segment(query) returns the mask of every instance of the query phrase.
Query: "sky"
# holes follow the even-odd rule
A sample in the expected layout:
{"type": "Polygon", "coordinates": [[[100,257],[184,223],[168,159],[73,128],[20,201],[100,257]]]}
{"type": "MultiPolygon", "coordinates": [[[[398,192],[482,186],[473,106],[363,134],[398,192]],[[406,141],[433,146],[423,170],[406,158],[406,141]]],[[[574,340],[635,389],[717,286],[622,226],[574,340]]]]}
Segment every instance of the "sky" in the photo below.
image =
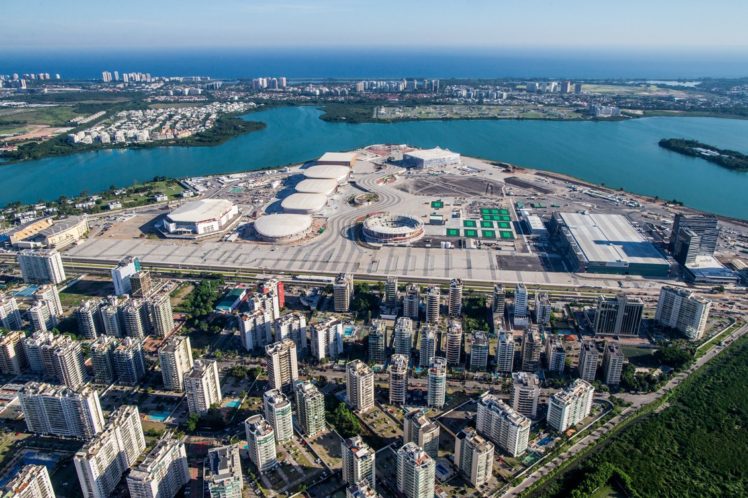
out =
{"type": "Polygon", "coordinates": [[[369,47],[396,48],[551,48],[556,50],[587,48],[627,51],[703,51],[748,53],[748,1],[744,0],[415,0],[244,0],[5,0],[0,3],[0,54],[25,51],[81,50],[134,50],[194,48],[293,48],[332,47],[337,49],[369,47]]]}

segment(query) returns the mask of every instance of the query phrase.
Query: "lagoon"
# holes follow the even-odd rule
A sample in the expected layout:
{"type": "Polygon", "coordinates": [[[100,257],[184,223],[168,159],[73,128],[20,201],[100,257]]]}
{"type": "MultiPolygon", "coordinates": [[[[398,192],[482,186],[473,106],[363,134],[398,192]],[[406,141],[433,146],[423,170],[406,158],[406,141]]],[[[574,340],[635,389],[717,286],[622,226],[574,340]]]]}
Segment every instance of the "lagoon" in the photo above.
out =
{"type": "Polygon", "coordinates": [[[348,150],[375,143],[405,143],[420,147],[440,146],[468,155],[566,174],[591,182],[666,199],[678,199],[693,208],[748,220],[748,173],[731,171],[697,158],[683,156],[658,147],[661,138],[690,138],[718,147],[748,153],[748,120],[686,117],[657,117],[608,122],[505,120],[423,121],[354,124],[325,122],[319,119],[321,110],[311,107],[279,107],[249,114],[245,118],[266,122],[266,129],[237,137],[215,147],[163,147],[159,148],[104,150],[0,166],[0,206],[13,201],[32,202],[103,190],[112,185],[123,186],[151,179],[155,176],[183,177],[253,170],[298,163],[317,157],[326,151],[348,150]]]}

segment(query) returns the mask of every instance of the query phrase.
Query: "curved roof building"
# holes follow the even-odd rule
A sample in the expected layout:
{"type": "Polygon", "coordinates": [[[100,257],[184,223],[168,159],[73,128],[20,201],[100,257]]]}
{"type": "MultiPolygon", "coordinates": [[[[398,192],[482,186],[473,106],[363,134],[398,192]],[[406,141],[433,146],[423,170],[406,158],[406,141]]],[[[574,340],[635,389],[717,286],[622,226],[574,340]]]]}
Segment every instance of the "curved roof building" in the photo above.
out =
{"type": "Polygon", "coordinates": [[[227,227],[239,214],[237,206],[225,199],[202,199],[188,202],[175,209],[166,216],[163,222],[163,227],[169,234],[182,235],[201,235],[220,231],[227,227]]]}
{"type": "Polygon", "coordinates": [[[337,181],[339,185],[347,182],[350,174],[350,168],[345,166],[333,165],[319,165],[317,166],[313,166],[303,170],[304,176],[309,179],[331,179],[337,181]]]}
{"type": "Polygon", "coordinates": [[[298,183],[295,188],[296,192],[301,193],[321,194],[328,196],[332,195],[336,190],[338,186],[338,182],[334,179],[305,179],[298,183]]]}
{"type": "Polygon", "coordinates": [[[308,193],[294,193],[287,197],[281,202],[281,206],[286,213],[299,214],[313,214],[322,210],[326,206],[327,198],[324,194],[308,193]]]}
{"type": "Polygon", "coordinates": [[[272,214],[262,216],[255,221],[254,226],[256,233],[260,239],[268,242],[281,243],[287,243],[302,239],[310,233],[312,228],[312,216],[301,214],[285,214],[272,214]]]}
{"type": "Polygon", "coordinates": [[[411,216],[399,215],[379,214],[368,217],[363,223],[363,233],[364,237],[367,241],[375,243],[388,244],[407,243],[420,239],[424,234],[424,225],[422,221],[411,216]]]}

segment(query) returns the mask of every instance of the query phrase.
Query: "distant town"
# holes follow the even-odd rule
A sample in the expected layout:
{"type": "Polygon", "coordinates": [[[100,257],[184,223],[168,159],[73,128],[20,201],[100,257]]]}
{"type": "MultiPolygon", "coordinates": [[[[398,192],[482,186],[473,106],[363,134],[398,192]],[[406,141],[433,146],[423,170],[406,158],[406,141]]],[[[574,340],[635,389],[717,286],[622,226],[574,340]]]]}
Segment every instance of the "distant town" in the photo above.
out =
{"type": "MultiPolygon", "coordinates": [[[[614,434],[691,392],[708,369],[726,369],[725,358],[747,340],[748,225],[742,221],[699,213],[675,203],[596,186],[558,174],[477,159],[443,148],[421,149],[407,145],[375,144],[353,151],[331,151],[307,162],[273,170],[180,179],[155,178],[152,182],[54,202],[5,207],[0,249],[0,485],[7,496],[40,497],[177,496],[264,497],[289,496],[368,498],[387,497],[517,496],[538,489],[551,474],[579,463],[590,449],[603,448],[614,434]]],[[[238,103],[121,112],[76,132],[93,141],[135,128],[160,132],[204,127],[219,114],[240,112],[238,103]]],[[[279,78],[249,83],[260,90],[288,84],[279,78]]],[[[123,75],[106,72],[100,85],[124,85],[123,75]]],[[[615,488],[629,492],[624,478],[615,488]]]]}

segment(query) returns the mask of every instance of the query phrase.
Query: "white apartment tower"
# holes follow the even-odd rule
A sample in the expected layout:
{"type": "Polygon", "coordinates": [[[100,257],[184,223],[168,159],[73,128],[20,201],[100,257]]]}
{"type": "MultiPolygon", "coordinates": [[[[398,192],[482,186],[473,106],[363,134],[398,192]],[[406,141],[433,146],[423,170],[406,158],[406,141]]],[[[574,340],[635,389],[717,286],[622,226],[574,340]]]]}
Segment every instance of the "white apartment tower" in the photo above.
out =
{"type": "Polygon", "coordinates": [[[499,331],[496,356],[497,368],[497,372],[503,374],[510,374],[513,370],[515,351],[515,343],[513,333],[501,330],[499,331]]]}
{"type": "Polygon", "coordinates": [[[450,318],[459,318],[462,313],[463,285],[462,279],[456,278],[451,280],[449,289],[448,302],[448,314],[450,318]]]}
{"type": "Polygon", "coordinates": [[[540,367],[540,361],[543,344],[539,331],[532,328],[525,331],[523,339],[522,350],[522,359],[521,370],[529,372],[536,372],[540,367]]]}
{"type": "Polygon", "coordinates": [[[427,418],[422,409],[411,410],[405,417],[404,424],[403,439],[404,443],[412,442],[417,444],[421,448],[435,460],[438,456],[440,429],[438,424],[427,418]]]}
{"type": "Polygon", "coordinates": [[[473,486],[478,489],[489,482],[492,478],[494,450],[494,445],[482,437],[473,428],[467,427],[456,435],[455,440],[455,447],[454,460],[455,464],[459,470],[473,486]]]}
{"type": "Polygon", "coordinates": [[[17,304],[16,298],[12,296],[4,294],[0,294],[0,326],[9,330],[19,330],[23,327],[22,317],[17,304]]]}
{"type": "Polygon", "coordinates": [[[409,359],[413,343],[413,336],[414,332],[413,321],[410,319],[405,317],[401,317],[396,320],[394,335],[394,349],[396,354],[407,356],[409,359]]]}
{"type": "Polygon", "coordinates": [[[484,371],[487,369],[489,350],[489,341],[486,333],[482,331],[473,331],[471,338],[471,349],[469,366],[471,371],[484,371]]]}
{"type": "Polygon", "coordinates": [[[131,470],[127,478],[127,485],[131,498],[173,498],[190,480],[190,476],[184,440],[176,438],[171,432],[166,432],[141,463],[131,470]]]}
{"type": "Polygon", "coordinates": [[[314,324],[310,327],[311,331],[311,350],[312,356],[318,360],[328,358],[335,361],[343,351],[343,325],[341,321],[333,318],[321,323],[314,324]]]}
{"type": "Polygon", "coordinates": [[[291,386],[298,378],[298,368],[295,342],[290,339],[286,339],[266,346],[267,368],[269,383],[271,389],[278,389],[282,390],[285,386],[291,386]]]}
{"type": "Polygon", "coordinates": [[[673,328],[685,335],[690,340],[700,340],[703,336],[711,307],[711,302],[697,297],[693,293],[686,289],[665,286],[661,288],[655,316],[656,322],[662,326],[673,328]]]}
{"type": "Polygon", "coordinates": [[[368,355],[369,361],[375,364],[383,365],[385,363],[386,341],[386,325],[384,321],[380,320],[372,320],[369,331],[368,338],[368,355]]]}
{"type": "Polygon", "coordinates": [[[342,273],[338,274],[333,285],[334,309],[337,312],[348,312],[350,308],[350,304],[353,296],[354,285],[353,280],[353,275],[342,273]]]}
{"type": "Polygon", "coordinates": [[[247,440],[249,447],[249,453],[250,459],[254,464],[260,473],[270,470],[277,464],[276,447],[276,443],[273,428],[260,414],[251,416],[245,420],[245,431],[247,440]]]}
{"type": "Polygon", "coordinates": [[[603,376],[605,384],[610,385],[619,385],[620,383],[625,357],[618,343],[612,342],[605,344],[603,358],[603,376]]]}
{"type": "Polygon", "coordinates": [[[243,480],[241,465],[240,451],[238,445],[231,445],[221,447],[211,448],[208,452],[204,466],[203,478],[211,498],[242,498],[243,480]]]}
{"type": "Polygon", "coordinates": [[[435,462],[426,452],[415,443],[409,442],[400,448],[397,453],[397,487],[398,491],[408,498],[433,498],[434,494],[435,480],[435,462]]]}
{"type": "Polygon", "coordinates": [[[23,341],[25,334],[21,331],[17,330],[0,334],[0,372],[7,375],[20,375],[27,364],[26,357],[23,345],[23,341]]]}
{"type": "Polygon", "coordinates": [[[550,334],[547,336],[546,347],[546,357],[547,369],[551,372],[563,373],[565,371],[566,351],[563,345],[563,339],[560,335],[554,334],[550,334]]]}
{"type": "Polygon", "coordinates": [[[184,387],[186,394],[189,412],[201,415],[207,412],[212,405],[221,403],[222,397],[217,362],[213,360],[196,360],[192,368],[184,377],[184,387]]]}
{"type": "Polygon", "coordinates": [[[408,381],[408,356],[400,354],[393,354],[390,359],[389,372],[389,403],[395,405],[404,405],[406,401],[408,381]]]}
{"type": "Polygon", "coordinates": [[[456,320],[450,320],[448,324],[446,343],[446,349],[445,353],[448,364],[452,366],[460,365],[462,345],[462,340],[463,332],[461,323],[456,320]]]}
{"type": "Polygon", "coordinates": [[[46,465],[25,465],[0,491],[1,497],[16,498],[55,498],[55,494],[46,465]]]}
{"type": "Polygon", "coordinates": [[[398,299],[398,281],[397,277],[392,276],[388,276],[385,283],[384,295],[385,301],[388,305],[392,306],[396,304],[398,299]]]}
{"type": "Polygon", "coordinates": [[[536,374],[525,372],[516,372],[512,374],[513,386],[512,408],[519,413],[530,418],[535,418],[537,415],[537,410],[540,393],[540,381],[536,374]]]}
{"type": "Polygon", "coordinates": [[[27,283],[60,284],[67,278],[66,277],[61,257],[58,251],[53,249],[42,249],[38,250],[24,250],[18,253],[18,262],[23,280],[27,283]]]}
{"type": "Polygon", "coordinates": [[[421,328],[420,341],[420,349],[419,366],[422,368],[428,368],[432,363],[435,356],[437,345],[437,332],[433,326],[425,325],[421,328]]]}
{"type": "Polygon", "coordinates": [[[493,394],[483,394],[478,403],[478,411],[476,419],[476,425],[477,431],[496,444],[502,450],[515,457],[525,452],[528,444],[531,422],[529,418],[517,412],[493,394]]]}
{"type": "Polygon", "coordinates": [[[599,362],[599,351],[594,341],[589,340],[582,343],[579,358],[578,373],[580,378],[589,382],[593,382],[595,379],[599,362]]]}
{"type": "Polygon", "coordinates": [[[169,293],[163,293],[148,299],[148,305],[150,312],[152,329],[155,335],[159,337],[166,337],[173,331],[174,327],[173,312],[169,293]]]}
{"type": "Polygon", "coordinates": [[[361,412],[365,412],[374,406],[374,375],[372,371],[366,364],[359,360],[353,360],[347,364],[346,369],[347,374],[346,381],[347,399],[350,406],[355,410],[361,412]]]}
{"type": "Polygon", "coordinates": [[[104,430],[104,420],[97,391],[89,387],[85,387],[78,392],[66,387],[33,382],[29,382],[19,393],[19,399],[28,431],[39,434],[78,438],[87,440],[104,430]]]}
{"type": "Polygon", "coordinates": [[[514,302],[513,321],[515,328],[523,328],[528,326],[528,291],[524,284],[518,283],[515,291],[514,302]]]}
{"type": "Polygon", "coordinates": [[[536,292],[535,297],[535,313],[536,323],[540,326],[546,326],[550,325],[552,311],[552,307],[549,296],[547,292],[536,292]]]}
{"type": "Polygon", "coordinates": [[[438,323],[440,315],[440,306],[441,292],[438,286],[433,286],[428,288],[425,299],[425,305],[426,321],[431,324],[438,323]]]}
{"type": "Polygon", "coordinates": [[[277,389],[272,389],[265,392],[263,396],[263,402],[265,418],[273,427],[275,437],[277,444],[293,438],[292,406],[286,395],[281,391],[277,389]]]}
{"type": "Polygon", "coordinates": [[[81,387],[86,381],[83,364],[83,356],[80,342],[73,340],[67,336],[59,336],[55,339],[51,354],[51,360],[54,372],[58,381],[73,389],[81,387]]]}
{"type": "Polygon", "coordinates": [[[576,425],[586,417],[590,413],[593,401],[594,389],[592,385],[586,381],[581,379],[576,379],[573,384],[563,390],[556,393],[549,398],[547,417],[547,424],[558,432],[563,432],[570,427],[576,425]]]}
{"type": "Polygon", "coordinates": [[[348,484],[354,484],[365,480],[371,487],[375,488],[375,462],[376,454],[374,450],[364,443],[360,436],[356,436],[346,439],[341,442],[342,466],[343,481],[348,484]]]}
{"type": "Polygon", "coordinates": [[[403,316],[417,321],[419,317],[420,301],[420,290],[418,286],[414,284],[409,284],[406,289],[406,293],[403,300],[403,316]]]}
{"type": "Polygon", "coordinates": [[[193,368],[193,362],[190,341],[189,337],[181,335],[174,335],[167,340],[159,350],[159,359],[162,376],[165,389],[181,393],[184,389],[184,376],[193,368]]]}

